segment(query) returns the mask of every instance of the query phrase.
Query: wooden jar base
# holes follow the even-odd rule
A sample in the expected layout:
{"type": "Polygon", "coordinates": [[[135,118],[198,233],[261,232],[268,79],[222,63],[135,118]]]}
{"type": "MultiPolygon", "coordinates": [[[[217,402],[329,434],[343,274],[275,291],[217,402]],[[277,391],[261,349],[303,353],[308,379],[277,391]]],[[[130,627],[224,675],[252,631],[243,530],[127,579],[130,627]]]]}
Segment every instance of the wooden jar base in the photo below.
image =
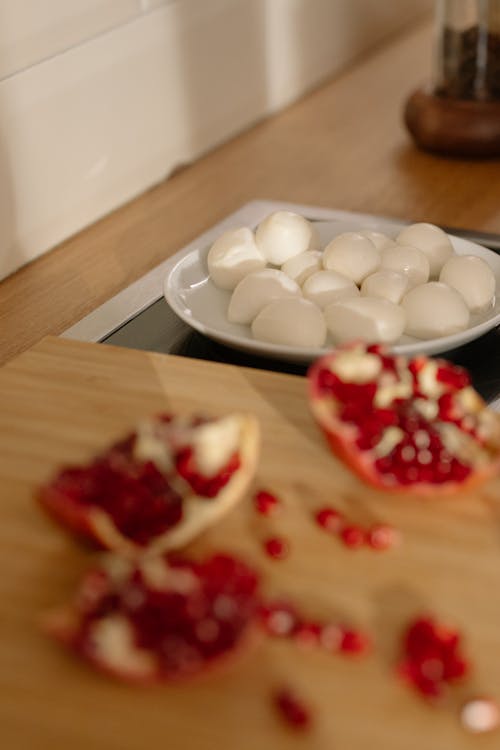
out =
{"type": "Polygon", "coordinates": [[[482,102],[450,99],[436,96],[419,89],[413,93],[407,101],[404,113],[405,124],[418,146],[425,150],[453,156],[482,157],[500,156],[500,102],[482,102]]]}

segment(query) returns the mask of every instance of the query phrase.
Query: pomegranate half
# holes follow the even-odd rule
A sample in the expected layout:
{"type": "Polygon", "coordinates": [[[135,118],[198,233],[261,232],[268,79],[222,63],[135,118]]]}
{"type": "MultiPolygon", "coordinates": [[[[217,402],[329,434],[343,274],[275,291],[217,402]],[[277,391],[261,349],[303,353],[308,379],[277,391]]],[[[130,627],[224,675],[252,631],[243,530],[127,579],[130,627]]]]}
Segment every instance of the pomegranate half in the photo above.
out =
{"type": "Polygon", "coordinates": [[[107,552],[99,565],[87,572],[72,603],[47,615],[43,623],[45,631],[97,669],[119,679],[140,684],[193,677],[242,650],[243,645],[251,643],[254,623],[258,607],[258,576],[241,561],[224,554],[217,554],[202,562],[168,561],[165,556],[147,557],[136,563],[107,552]]]}
{"type": "Polygon", "coordinates": [[[392,355],[381,346],[354,343],[339,348],[315,362],[308,372],[309,396],[312,411],[332,450],[365,482],[388,491],[401,491],[425,494],[454,492],[484,480],[496,473],[500,462],[500,416],[490,410],[472,387],[468,373],[463,369],[446,361],[419,356],[411,360],[399,355],[392,355]]]}
{"type": "Polygon", "coordinates": [[[77,535],[106,548],[130,557],[146,553],[151,554],[181,547],[218,520],[239,501],[253,477],[257,465],[259,444],[259,429],[257,420],[252,415],[232,414],[218,419],[211,419],[162,415],[146,420],[131,434],[94,459],[87,465],[64,468],[37,493],[40,503],[59,523],[77,535]]]}

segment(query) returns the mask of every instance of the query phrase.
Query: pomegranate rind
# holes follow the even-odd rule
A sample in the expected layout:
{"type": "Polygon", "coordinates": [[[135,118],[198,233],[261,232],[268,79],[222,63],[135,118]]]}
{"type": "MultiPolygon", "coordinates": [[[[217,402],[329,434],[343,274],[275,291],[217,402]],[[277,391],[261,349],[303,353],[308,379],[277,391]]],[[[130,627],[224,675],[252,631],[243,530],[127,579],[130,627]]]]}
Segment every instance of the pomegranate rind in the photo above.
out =
{"type": "MultiPolygon", "coordinates": [[[[344,422],[335,415],[335,399],[321,394],[318,387],[318,375],[337,356],[335,351],[317,360],[309,369],[307,376],[308,382],[308,398],[311,411],[331,450],[351,471],[367,484],[377,489],[394,494],[410,494],[423,496],[436,495],[453,495],[459,492],[465,492],[487,481],[497,474],[500,468],[500,416],[489,410],[486,403],[475,393],[477,403],[491,415],[491,437],[482,447],[488,453],[488,460],[473,468],[466,478],[460,481],[453,480],[439,483],[420,481],[406,484],[384,481],[384,475],[376,470],[370,451],[362,450],[355,445],[357,431],[355,425],[344,422]]],[[[344,346],[343,350],[360,346],[357,342],[344,346]]],[[[426,359],[420,356],[419,361],[426,359]]]]}
{"type": "MultiPolygon", "coordinates": [[[[156,648],[149,648],[140,643],[140,630],[131,617],[131,609],[124,604],[126,588],[139,568],[130,560],[129,573],[120,581],[103,574],[106,569],[114,567],[121,568],[128,562],[118,558],[111,552],[103,556],[104,564],[89,571],[85,574],[72,601],[45,614],[40,623],[44,632],[73,654],[106,676],[140,686],[148,686],[166,682],[174,683],[201,679],[217,670],[225,669],[252,649],[263,637],[257,624],[259,579],[257,574],[243,563],[223,555],[215,555],[204,564],[176,563],[172,569],[165,557],[153,559],[153,565],[163,564],[172,576],[173,589],[166,587],[162,593],[182,595],[182,578],[179,586],[176,581],[179,571],[202,571],[194,574],[200,589],[194,588],[194,595],[209,593],[215,597],[231,598],[231,577],[223,581],[220,590],[212,588],[203,577],[206,566],[219,557],[233,561],[238,574],[246,576],[245,589],[237,592],[233,605],[233,623],[225,617],[216,620],[224,626],[230,621],[235,630],[234,638],[205,654],[199,653],[194,667],[190,664],[186,669],[180,658],[178,668],[166,667],[162,660],[163,639],[176,638],[182,653],[188,641],[183,642],[184,634],[176,621],[169,631],[168,625],[160,631],[156,648]],[[96,633],[102,633],[103,629],[107,630],[105,642],[96,637],[96,633]],[[114,604],[106,606],[105,599],[110,595],[115,599],[114,604]],[[88,617],[95,617],[89,629],[88,617]],[[123,645],[123,633],[127,633],[127,642],[123,645]]],[[[144,586],[141,591],[154,595],[152,614],[158,616],[158,597],[163,589],[144,586]]],[[[189,610],[188,591],[184,608],[189,610]]],[[[142,559],[141,564],[148,565],[147,560],[142,559]]],[[[168,603],[164,611],[168,618],[168,603]]]]}
{"type": "Polygon", "coordinates": [[[204,530],[217,523],[242,500],[254,477],[258,464],[260,449],[260,430],[257,418],[250,414],[233,415],[239,420],[240,438],[237,450],[240,464],[216,496],[208,499],[194,493],[187,483],[178,477],[174,479],[175,489],[182,495],[182,516],[178,523],[144,545],[139,544],[121,532],[110,515],[96,505],[85,505],[68,497],[64,492],[59,491],[54,481],[42,487],[37,494],[37,500],[47,513],[63,527],[80,539],[86,541],[99,548],[113,551],[132,559],[146,555],[154,555],[183,547],[200,535],[204,530]]]}

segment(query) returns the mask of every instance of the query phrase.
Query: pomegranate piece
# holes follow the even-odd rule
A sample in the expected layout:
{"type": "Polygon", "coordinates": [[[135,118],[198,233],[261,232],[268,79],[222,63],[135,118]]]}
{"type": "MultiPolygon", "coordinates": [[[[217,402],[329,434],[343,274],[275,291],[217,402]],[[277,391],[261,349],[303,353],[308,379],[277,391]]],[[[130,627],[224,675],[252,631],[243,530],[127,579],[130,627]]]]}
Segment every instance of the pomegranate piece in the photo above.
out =
{"type": "Polygon", "coordinates": [[[256,468],[259,438],[258,424],[254,416],[234,414],[218,419],[207,419],[161,415],[142,422],[135,431],[84,466],[64,468],[37,493],[41,505],[61,524],[74,533],[103,547],[130,556],[137,556],[145,551],[157,553],[182,546],[219,519],[238,502],[249,485],[256,468]]]}
{"type": "Polygon", "coordinates": [[[453,492],[484,480],[493,475],[500,464],[500,416],[490,410],[472,387],[466,371],[448,362],[420,356],[412,360],[389,354],[382,346],[357,343],[341,347],[315,362],[308,372],[309,396],[312,411],[333,452],[367,483],[385,490],[419,493],[453,492]]]}
{"type": "Polygon", "coordinates": [[[93,666],[110,675],[128,681],[145,684],[165,680],[177,680],[197,675],[232,654],[247,641],[258,609],[258,576],[242,562],[227,555],[218,554],[202,562],[170,561],[164,556],[148,557],[136,564],[108,553],[101,565],[87,573],[72,604],[49,615],[46,619],[46,631],[93,666]]]}
{"type": "Polygon", "coordinates": [[[295,730],[304,730],[309,728],[312,722],[312,716],[309,707],[288,688],[283,688],[276,692],[273,700],[275,706],[283,720],[295,730]]]}
{"type": "Polygon", "coordinates": [[[404,635],[403,642],[403,655],[398,670],[403,678],[425,697],[434,698],[440,697],[448,685],[464,677],[468,671],[468,664],[460,652],[461,646],[461,638],[459,633],[437,622],[429,617],[421,617],[410,623],[404,635]]]}

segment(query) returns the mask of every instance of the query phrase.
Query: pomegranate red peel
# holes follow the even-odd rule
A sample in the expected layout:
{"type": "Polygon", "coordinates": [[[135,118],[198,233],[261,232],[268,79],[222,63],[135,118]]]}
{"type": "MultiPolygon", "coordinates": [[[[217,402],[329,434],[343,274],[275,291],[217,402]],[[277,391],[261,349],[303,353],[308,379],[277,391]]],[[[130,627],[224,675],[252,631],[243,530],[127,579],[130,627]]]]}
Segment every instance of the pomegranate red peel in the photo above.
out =
{"type": "Polygon", "coordinates": [[[486,407],[485,403],[472,388],[466,371],[443,360],[436,360],[421,356],[409,361],[403,357],[390,355],[382,346],[355,343],[339,348],[314,363],[308,373],[309,399],[312,412],[323,432],[332,451],[365,482],[385,491],[422,494],[453,493],[489,479],[500,467],[500,417],[486,407]]]}
{"type": "Polygon", "coordinates": [[[115,678],[139,684],[181,680],[199,676],[233,658],[256,640],[257,630],[254,625],[258,602],[258,576],[242,562],[220,553],[200,563],[169,564],[165,557],[148,558],[135,565],[113,555],[106,555],[100,567],[87,572],[73,603],[46,616],[44,623],[45,630],[63,645],[97,669],[115,678]]]}
{"type": "Polygon", "coordinates": [[[253,415],[237,414],[217,420],[208,420],[160,416],[143,423],[135,433],[118,443],[86,466],[64,469],[38,493],[39,502],[52,517],[71,532],[100,546],[130,557],[136,557],[145,553],[154,554],[184,546],[205,529],[219,520],[240,500],[250,484],[257,466],[259,447],[259,425],[253,415]],[[230,449],[230,456],[214,476],[194,472],[196,465],[189,442],[201,444],[209,458],[216,454],[221,425],[228,424],[229,420],[233,435],[237,434],[236,450],[230,449]],[[191,450],[190,463],[186,461],[186,449],[191,450]],[[206,494],[200,495],[193,490],[193,485],[206,494]],[[214,428],[212,441],[207,425],[214,428]]]}

